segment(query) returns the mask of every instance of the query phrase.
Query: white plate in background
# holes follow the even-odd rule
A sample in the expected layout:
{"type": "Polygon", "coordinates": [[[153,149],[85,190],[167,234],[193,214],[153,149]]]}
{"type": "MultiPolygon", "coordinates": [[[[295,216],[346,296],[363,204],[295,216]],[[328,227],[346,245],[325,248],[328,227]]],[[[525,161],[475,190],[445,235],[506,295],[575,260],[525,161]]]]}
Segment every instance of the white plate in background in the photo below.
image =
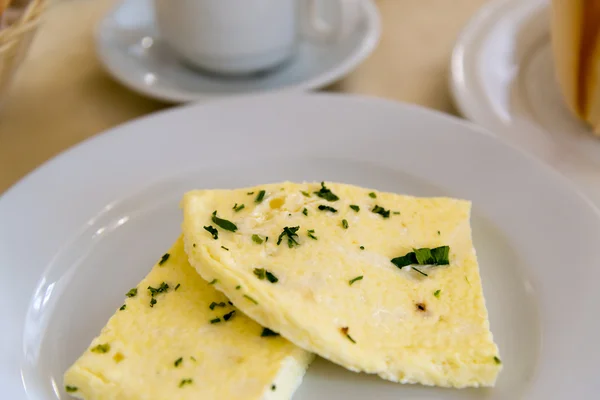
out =
{"type": "Polygon", "coordinates": [[[600,299],[597,245],[600,241],[600,217],[598,211],[555,172],[468,122],[421,108],[378,99],[321,94],[285,95],[238,98],[177,108],[127,123],[81,143],[38,168],[0,197],[0,384],[4,397],[11,400],[68,398],[63,392],[62,375],[123,301],[124,293],[143,278],[154,263],[180,234],[181,215],[178,204],[183,193],[189,189],[216,187],[231,188],[285,180],[338,181],[390,191],[423,196],[444,195],[473,200],[472,225],[492,330],[505,366],[495,389],[446,389],[397,384],[364,374],[356,374],[319,359],[311,367],[294,400],[423,399],[541,400],[594,398],[600,390],[596,367],[600,356],[600,299]]]}
{"type": "Polygon", "coordinates": [[[550,5],[548,0],[495,0],[488,3],[475,15],[462,32],[454,49],[451,64],[451,89],[458,108],[465,117],[490,130],[503,138],[535,155],[573,180],[600,205],[600,138],[593,136],[590,128],[571,114],[564,103],[556,81],[550,39],[550,5]]]}

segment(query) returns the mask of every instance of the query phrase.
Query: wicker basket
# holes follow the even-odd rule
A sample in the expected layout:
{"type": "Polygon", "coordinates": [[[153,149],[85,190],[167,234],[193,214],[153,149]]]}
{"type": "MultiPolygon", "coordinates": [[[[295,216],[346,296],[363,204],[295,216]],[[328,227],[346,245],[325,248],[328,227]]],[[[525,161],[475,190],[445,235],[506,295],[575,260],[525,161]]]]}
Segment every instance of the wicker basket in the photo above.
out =
{"type": "Polygon", "coordinates": [[[31,0],[22,10],[7,10],[0,18],[0,104],[14,76],[16,71],[23,60],[29,48],[40,21],[42,12],[47,2],[46,0],[31,0]],[[12,21],[6,21],[10,17],[15,19],[12,21]],[[19,13],[15,17],[15,12],[19,13]],[[5,25],[3,28],[1,24],[5,25]]]}

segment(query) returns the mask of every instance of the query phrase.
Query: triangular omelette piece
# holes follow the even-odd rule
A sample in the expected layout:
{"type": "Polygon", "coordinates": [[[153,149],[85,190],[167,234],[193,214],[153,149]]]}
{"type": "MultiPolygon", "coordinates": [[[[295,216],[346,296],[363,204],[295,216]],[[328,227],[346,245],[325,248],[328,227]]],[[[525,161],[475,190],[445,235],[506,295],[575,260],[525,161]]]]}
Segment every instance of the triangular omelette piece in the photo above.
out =
{"type": "Polygon", "coordinates": [[[471,238],[469,202],[450,198],[419,198],[379,192],[345,184],[285,182],[235,190],[200,190],[187,193],[183,201],[184,219],[183,228],[186,250],[191,263],[205,280],[216,282],[215,287],[225,293],[245,314],[299,346],[352,370],[378,374],[383,378],[398,382],[454,387],[493,386],[501,367],[499,354],[490,332],[477,261],[471,238]]]}
{"type": "Polygon", "coordinates": [[[305,371],[313,356],[246,317],[221,293],[208,282],[204,281],[189,264],[180,239],[159,261],[145,279],[128,293],[124,303],[76,362],[66,371],[64,379],[65,391],[74,397],[91,400],[138,399],[271,399],[289,399],[302,380],[305,371]]]}

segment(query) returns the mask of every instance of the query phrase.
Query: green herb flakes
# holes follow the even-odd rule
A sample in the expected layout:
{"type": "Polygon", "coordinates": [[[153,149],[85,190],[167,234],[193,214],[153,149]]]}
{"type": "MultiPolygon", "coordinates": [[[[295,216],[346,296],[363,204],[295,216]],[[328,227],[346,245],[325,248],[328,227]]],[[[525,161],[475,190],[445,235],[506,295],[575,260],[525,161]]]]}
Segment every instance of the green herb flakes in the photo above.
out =
{"type": "Polygon", "coordinates": [[[343,219],[341,223],[341,224],[343,228],[344,229],[348,229],[349,225],[347,220],[345,219],[343,219]]]}
{"type": "Polygon", "coordinates": [[[210,284],[208,285],[213,285],[217,283],[218,281],[219,280],[215,278],[216,279],[214,279],[208,283],[210,284]]]}
{"type": "Polygon", "coordinates": [[[228,231],[235,232],[237,231],[237,226],[233,223],[230,221],[217,217],[217,211],[214,211],[212,215],[212,222],[214,223],[221,228],[228,231]]]}
{"type": "Polygon", "coordinates": [[[204,226],[203,228],[210,233],[215,240],[218,239],[218,230],[211,225],[207,226],[204,226]]]}
{"type": "Polygon", "coordinates": [[[306,191],[301,191],[301,194],[305,196],[306,197],[311,197],[310,193],[306,191]]]}
{"type": "MultiPolygon", "coordinates": [[[[414,251],[403,256],[392,259],[391,262],[399,268],[402,268],[411,265],[431,265],[435,266],[440,265],[449,265],[449,246],[442,246],[432,249],[427,248],[413,249],[414,251]]],[[[413,270],[427,277],[428,275],[416,268],[412,267],[413,270]]]]}
{"type": "Polygon", "coordinates": [[[360,211],[360,207],[357,205],[350,205],[349,207],[356,212],[359,212],[360,211]]]}
{"type": "Polygon", "coordinates": [[[235,316],[236,312],[237,311],[233,310],[223,316],[224,321],[228,321],[235,316]]]}
{"type": "Polygon", "coordinates": [[[183,358],[181,357],[176,360],[175,359],[174,365],[175,367],[179,367],[182,363],[183,362],[183,358]]]}
{"type": "Polygon", "coordinates": [[[236,290],[240,290],[241,289],[241,285],[239,285],[235,287],[236,290]]]}
{"type": "Polygon", "coordinates": [[[270,337],[279,336],[279,333],[275,332],[270,329],[265,327],[262,331],[260,336],[263,337],[270,337]]]}
{"type": "Polygon", "coordinates": [[[329,189],[325,186],[324,182],[321,182],[321,189],[318,191],[313,193],[315,194],[319,197],[331,202],[339,200],[339,197],[336,195],[329,189]]]}
{"type": "Polygon", "coordinates": [[[438,290],[437,290],[433,293],[436,298],[439,298],[441,291],[439,288],[438,290]]]}
{"type": "Polygon", "coordinates": [[[358,247],[361,249],[359,250],[365,250],[365,247],[363,246],[358,247]]]}
{"type": "Polygon", "coordinates": [[[238,205],[236,202],[233,208],[234,211],[237,212],[238,212],[244,209],[245,207],[245,205],[244,204],[238,205]]]}
{"type": "Polygon", "coordinates": [[[125,310],[126,308],[126,304],[124,304],[118,309],[121,311],[125,310]]]}
{"type": "Polygon", "coordinates": [[[302,214],[306,216],[308,216],[308,212],[307,208],[303,208],[302,214]]]}
{"type": "Polygon", "coordinates": [[[315,231],[314,229],[309,229],[311,230],[307,230],[307,233],[308,237],[314,240],[319,240],[317,239],[319,238],[314,235],[315,231]]]}
{"type": "Polygon", "coordinates": [[[377,197],[376,194],[377,193],[371,192],[367,195],[370,195],[368,196],[374,199],[377,197]]]}
{"type": "Polygon", "coordinates": [[[217,303],[215,302],[211,302],[211,304],[209,306],[210,310],[214,310],[217,307],[225,307],[226,305],[226,303],[222,302],[217,303]]]}
{"type": "Polygon", "coordinates": [[[295,245],[299,245],[299,243],[294,239],[298,237],[297,232],[299,228],[301,227],[297,226],[295,227],[284,227],[282,232],[279,236],[278,238],[277,245],[280,245],[285,235],[287,238],[288,247],[291,248],[295,245]]]}
{"type": "Polygon", "coordinates": [[[356,344],[356,341],[348,334],[349,328],[347,327],[343,327],[339,329],[347,338],[349,340],[353,343],[356,344]]]}
{"type": "Polygon", "coordinates": [[[255,199],[255,203],[257,203],[257,204],[262,202],[265,196],[266,192],[265,190],[260,190],[256,198],[255,199]]]}
{"type": "Polygon", "coordinates": [[[185,378],[187,379],[182,379],[179,384],[179,388],[181,388],[185,386],[185,385],[189,385],[193,383],[193,380],[190,378],[185,378]]]}
{"type": "Polygon", "coordinates": [[[89,350],[92,352],[97,353],[108,353],[110,350],[110,344],[106,343],[104,344],[99,344],[89,350]]]}
{"type": "Polygon", "coordinates": [[[390,214],[390,210],[387,210],[382,207],[378,205],[375,205],[373,209],[371,210],[372,212],[380,215],[384,218],[389,218],[390,214]]]}
{"type": "Polygon", "coordinates": [[[329,211],[333,213],[337,213],[338,212],[337,209],[336,209],[332,207],[323,205],[319,205],[318,208],[318,210],[323,211],[329,211]]]}
{"type": "Polygon", "coordinates": [[[493,356],[495,357],[493,358],[495,363],[498,365],[502,364],[502,361],[497,356],[493,356]]]}
{"type": "Polygon", "coordinates": [[[135,297],[137,295],[138,289],[136,288],[131,288],[126,294],[126,296],[132,298],[130,297],[135,297]]]}
{"type": "Polygon", "coordinates": [[[181,284],[179,283],[175,286],[174,291],[176,291],[180,288],[181,284]]]}
{"type": "Polygon", "coordinates": [[[255,268],[253,271],[253,272],[257,277],[260,280],[264,280],[265,278],[265,269],[263,268],[255,268]]]}
{"type": "Polygon", "coordinates": [[[398,211],[395,211],[391,214],[398,215],[402,214],[398,211]]]}
{"type": "Polygon", "coordinates": [[[438,236],[442,234],[441,233],[439,230],[437,232],[438,236]]]}
{"type": "Polygon", "coordinates": [[[254,233],[251,237],[253,242],[257,244],[262,244],[264,241],[259,235],[255,234],[254,233]]]}
{"type": "Polygon", "coordinates": [[[276,385],[274,384],[271,385],[271,390],[274,391],[276,390],[276,385]]]}
{"type": "Polygon", "coordinates": [[[72,386],[67,386],[69,385],[65,386],[65,391],[68,393],[73,393],[78,391],[78,387],[72,386]]]}
{"type": "Polygon", "coordinates": [[[349,284],[350,286],[354,283],[363,279],[363,276],[358,276],[354,278],[350,280],[349,279],[349,284]]]}
{"type": "Polygon", "coordinates": [[[211,324],[215,324],[221,322],[221,319],[217,317],[218,318],[211,319],[210,322],[211,324]]]}
{"type": "Polygon", "coordinates": [[[249,191],[251,192],[247,192],[247,195],[253,195],[254,193],[254,191],[249,191]]]}
{"type": "Polygon", "coordinates": [[[248,295],[244,294],[243,297],[244,297],[255,304],[258,305],[258,302],[253,298],[248,295]]]}
{"type": "Polygon", "coordinates": [[[170,255],[169,253],[165,253],[161,258],[159,262],[158,263],[159,266],[161,266],[169,259],[170,255]]]}
{"type": "Polygon", "coordinates": [[[266,270],[265,274],[268,281],[272,283],[277,283],[279,279],[273,274],[271,272],[267,271],[266,270]]]}
{"type": "Polygon", "coordinates": [[[148,286],[148,290],[151,296],[155,296],[162,293],[166,293],[168,291],[169,287],[169,286],[166,282],[162,282],[157,289],[151,286],[148,286]]]}
{"type": "Polygon", "coordinates": [[[229,251],[229,248],[225,247],[226,246],[221,246],[221,248],[227,251],[229,251]]]}
{"type": "Polygon", "coordinates": [[[154,306],[157,302],[158,301],[154,298],[151,298],[150,303],[150,307],[153,308],[154,306]]]}

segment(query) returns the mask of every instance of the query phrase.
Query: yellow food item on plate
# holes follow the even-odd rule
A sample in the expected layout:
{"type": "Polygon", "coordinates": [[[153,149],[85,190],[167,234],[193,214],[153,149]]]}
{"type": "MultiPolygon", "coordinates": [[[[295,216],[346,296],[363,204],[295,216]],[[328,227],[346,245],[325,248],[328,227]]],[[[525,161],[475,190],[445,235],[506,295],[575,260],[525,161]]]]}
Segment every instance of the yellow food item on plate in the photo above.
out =
{"type": "Polygon", "coordinates": [[[227,298],[206,281],[202,280],[188,262],[183,249],[183,243],[180,238],[138,286],[130,291],[124,304],[111,318],[89,347],[64,375],[65,390],[72,396],[87,400],[184,399],[289,399],[298,386],[313,355],[276,336],[265,336],[270,332],[245,316],[229,303],[227,298]]]}
{"type": "Polygon", "coordinates": [[[469,222],[470,202],[450,198],[419,198],[379,192],[345,184],[285,182],[235,190],[200,190],[187,193],[182,203],[184,214],[183,233],[190,262],[205,280],[215,280],[215,287],[223,292],[248,316],[299,346],[354,371],[366,371],[396,382],[455,387],[493,386],[502,365],[490,330],[469,222]],[[449,265],[405,265],[407,260],[425,264],[449,262],[449,265]]]}

